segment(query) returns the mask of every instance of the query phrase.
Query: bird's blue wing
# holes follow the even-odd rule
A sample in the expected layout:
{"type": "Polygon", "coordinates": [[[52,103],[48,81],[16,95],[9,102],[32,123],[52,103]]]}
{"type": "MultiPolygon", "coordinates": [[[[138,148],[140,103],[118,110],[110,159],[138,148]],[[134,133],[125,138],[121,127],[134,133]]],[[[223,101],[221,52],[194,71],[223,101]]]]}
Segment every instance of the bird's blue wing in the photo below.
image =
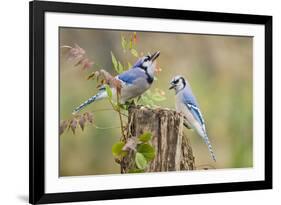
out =
{"type": "Polygon", "coordinates": [[[188,107],[192,114],[198,122],[200,122],[202,126],[205,126],[204,120],[201,112],[199,108],[196,106],[192,104],[187,104],[188,107]]]}
{"type": "Polygon", "coordinates": [[[186,105],[189,104],[191,104],[197,107],[199,107],[199,106],[195,97],[192,92],[192,91],[189,87],[185,87],[183,91],[182,89],[182,98],[184,99],[182,99],[186,105]]]}
{"type": "Polygon", "coordinates": [[[133,84],[134,81],[140,77],[141,77],[146,74],[143,73],[143,72],[138,69],[131,69],[129,70],[128,70],[118,75],[117,78],[127,84],[133,84]]]}
{"type": "Polygon", "coordinates": [[[197,121],[201,123],[201,125],[204,125],[204,120],[201,112],[199,106],[195,97],[189,87],[183,91],[182,99],[184,103],[191,112],[194,117],[197,121]]]}
{"type": "MultiPolygon", "coordinates": [[[[202,136],[205,142],[208,146],[209,151],[214,161],[216,161],[216,158],[214,153],[210,142],[208,136],[206,132],[206,129],[203,117],[196,99],[191,90],[190,87],[185,87],[183,91],[182,90],[181,100],[192,114],[198,123],[199,122],[201,125],[201,127],[203,131],[203,135],[200,134],[201,138],[202,136]]],[[[201,133],[200,131],[199,133],[201,133]]]]}

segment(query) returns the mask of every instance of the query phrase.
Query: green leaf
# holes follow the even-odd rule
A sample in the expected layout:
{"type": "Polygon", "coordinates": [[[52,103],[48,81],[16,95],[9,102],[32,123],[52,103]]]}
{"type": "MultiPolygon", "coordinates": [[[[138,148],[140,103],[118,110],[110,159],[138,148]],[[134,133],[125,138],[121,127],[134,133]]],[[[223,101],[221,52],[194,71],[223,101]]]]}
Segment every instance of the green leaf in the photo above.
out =
{"type": "Polygon", "coordinates": [[[142,154],[138,152],[137,152],[135,157],[135,161],[138,168],[143,170],[144,169],[145,169],[147,165],[147,161],[143,154],[142,154]]]}
{"type": "Polygon", "coordinates": [[[117,157],[120,156],[124,157],[125,155],[126,157],[127,152],[122,150],[123,146],[124,148],[125,143],[123,142],[117,142],[119,143],[115,143],[112,147],[112,154],[117,157]]]}
{"type": "Polygon", "coordinates": [[[153,101],[159,101],[157,102],[164,101],[166,98],[164,96],[160,96],[162,95],[155,93],[157,94],[153,94],[151,97],[153,101]]]}
{"type": "Polygon", "coordinates": [[[132,66],[132,65],[129,61],[128,63],[128,68],[129,70],[132,66]]]}
{"type": "Polygon", "coordinates": [[[105,86],[107,94],[110,99],[112,98],[112,91],[110,87],[108,87],[110,86],[106,84],[105,86]]]}
{"type": "Polygon", "coordinates": [[[153,101],[154,100],[151,100],[148,94],[145,94],[141,96],[141,104],[143,104],[147,106],[153,107],[155,105],[153,101]]]}
{"type": "Polygon", "coordinates": [[[111,52],[112,62],[115,70],[118,72],[118,63],[115,56],[114,55],[112,51],[111,52]]]}
{"type": "Polygon", "coordinates": [[[133,45],[133,39],[131,38],[129,42],[129,48],[132,49],[133,45]]]}
{"type": "Polygon", "coordinates": [[[123,66],[119,60],[118,63],[118,72],[119,74],[123,72],[124,70],[123,66]]]}
{"type": "Polygon", "coordinates": [[[138,145],[137,150],[137,152],[141,153],[145,158],[148,161],[150,161],[154,159],[155,155],[155,151],[154,147],[153,147],[150,145],[146,143],[144,144],[142,144],[138,145]]]}
{"type": "Polygon", "coordinates": [[[146,93],[141,96],[141,98],[140,103],[147,106],[152,107],[154,107],[156,105],[155,102],[158,102],[166,100],[166,97],[160,94],[160,92],[158,91],[151,92],[149,89],[146,93]]]}
{"type": "Polygon", "coordinates": [[[124,52],[126,52],[127,47],[127,43],[125,38],[122,34],[121,39],[121,44],[124,52]]]}
{"type": "Polygon", "coordinates": [[[144,171],[145,170],[141,169],[133,168],[135,169],[131,169],[127,172],[130,173],[143,173],[144,171]]]}
{"type": "Polygon", "coordinates": [[[110,99],[113,107],[116,111],[117,110],[120,108],[120,105],[116,102],[110,99]]]}
{"type": "Polygon", "coordinates": [[[149,132],[145,132],[147,133],[144,133],[138,137],[141,142],[149,142],[147,141],[151,140],[152,136],[152,133],[149,132]]]}
{"type": "Polygon", "coordinates": [[[138,57],[138,53],[133,47],[131,50],[131,54],[135,56],[136,57],[138,57]]]}
{"type": "Polygon", "coordinates": [[[151,90],[147,90],[145,94],[145,95],[149,95],[148,96],[152,94],[151,90]]]}
{"type": "Polygon", "coordinates": [[[128,110],[129,106],[130,105],[122,104],[117,105],[122,109],[124,110],[128,110]]]}

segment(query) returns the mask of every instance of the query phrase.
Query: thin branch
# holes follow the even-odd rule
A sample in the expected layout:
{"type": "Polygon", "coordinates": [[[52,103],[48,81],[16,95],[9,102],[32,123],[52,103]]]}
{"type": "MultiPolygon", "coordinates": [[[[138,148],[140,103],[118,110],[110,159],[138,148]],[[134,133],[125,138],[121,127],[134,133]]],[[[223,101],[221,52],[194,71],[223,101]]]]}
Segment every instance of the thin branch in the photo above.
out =
{"type": "MultiPolygon", "coordinates": [[[[93,110],[90,112],[97,112],[108,111],[112,111],[112,110],[116,111],[116,109],[112,108],[114,109],[108,108],[104,108],[106,109],[93,110]]],[[[123,114],[120,110],[120,114],[126,117],[128,117],[128,114],[127,116],[124,112],[123,114]]],[[[112,105],[112,104],[111,103],[111,105],[112,105]]]]}
{"type": "Polygon", "coordinates": [[[71,49],[73,47],[65,45],[60,47],[63,48],[67,48],[71,49]]]}
{"type": "Polygon", "coordinates": [[[97,129],[103,129],[101,130],[108,129],[113,129],[120,128],[120,126],[104,127],[100,127],[93,123],[93,126],[97,129]]]}
{"type": "Polygon", "coordinates": [[[103,109],[93,110],[90,112],[97,112],[110,111],[115,110],[112,108],[105,108],[103,109]]]}
{"type": "MultiPolygon", "coordinates": [[[[116,109],[115,107],[110,98],[109,101],[111,105],[116,112],[118,112],[120,122],[121,128],[122,139],[121,140],[122,142],[125,138],[124,127],[123,125],[122,114],[120,110],[120,109],[119,105],[116,109]]],[[[117,106],[119,103],[119,95],[117,92],[117,106]]]]}

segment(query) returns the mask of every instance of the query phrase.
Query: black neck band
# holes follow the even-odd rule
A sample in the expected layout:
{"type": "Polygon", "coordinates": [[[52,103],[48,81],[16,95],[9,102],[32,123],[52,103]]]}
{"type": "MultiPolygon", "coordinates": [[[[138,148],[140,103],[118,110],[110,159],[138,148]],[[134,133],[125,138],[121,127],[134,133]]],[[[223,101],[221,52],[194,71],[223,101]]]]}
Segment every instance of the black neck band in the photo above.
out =
{"type": "Polygon", "coordinates": [[[154,80],[155,79],[151,76],[149,74],[147,70],[147,67],[145,67],[142,65],[139,67],[144,70],[147,77],[147,82],[150,84],[152,84],[154,80]]]}
{"type": "Polygon", "coordinates": [[[145,73],[147,76],[147,82],[150,84],[152,84],[154,80],[155,79],[151,76],[149,74],[146,70],[145,73]]]}

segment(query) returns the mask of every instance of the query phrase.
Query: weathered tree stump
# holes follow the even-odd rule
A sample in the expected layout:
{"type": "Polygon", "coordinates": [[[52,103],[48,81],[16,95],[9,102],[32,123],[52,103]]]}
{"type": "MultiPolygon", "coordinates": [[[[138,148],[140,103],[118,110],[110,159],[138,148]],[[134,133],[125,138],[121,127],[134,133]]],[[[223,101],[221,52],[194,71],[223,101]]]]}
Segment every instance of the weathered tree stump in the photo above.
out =
{"type": "MultiPolygon", "coordinates": [[[[179,171],[182,170],[191,170],[195,169],[194,163],[194,159],[191,146],[187,137],[183,135],[183,118],[180,114],[173,110],[165,109],[161,108],[153,109],[140,106],[135,107],[130,107],[129,110],[128,127],[127,129],[128,137],[136,137],[146,132],[151,132],[153,136],[151,143],[154,147],[156,151],[156,155],[154,159],[149,166],[145,171],[148,172],[179,171]]],[[[127,173],[130,169],[130,162],[133,160],[132,157],[133,156],[132,151],[121,161],[121,173],[127,173]]]]}

